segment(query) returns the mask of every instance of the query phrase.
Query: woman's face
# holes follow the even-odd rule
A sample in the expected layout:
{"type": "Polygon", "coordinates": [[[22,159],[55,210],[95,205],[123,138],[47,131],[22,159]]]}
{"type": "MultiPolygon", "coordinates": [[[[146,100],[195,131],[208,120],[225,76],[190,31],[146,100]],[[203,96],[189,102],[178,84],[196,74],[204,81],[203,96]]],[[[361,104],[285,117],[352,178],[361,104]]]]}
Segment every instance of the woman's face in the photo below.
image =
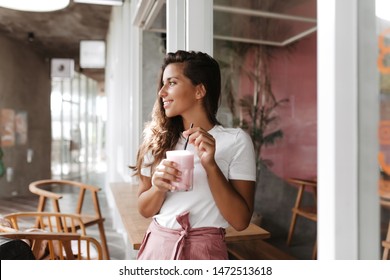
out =
{"type": "Polygon", "coordinates": [[[196,93],[197,87],[193,85],[190,79],[186,77],[183,73],[184,63],[170,63],[165,69],[163,73],[163,85],[158,94],[162,100],[165,113],[167,117],[174,117],[180,115],[184,118],[187,114],[189,117],[194,110],[196,102],[196,93]]]}

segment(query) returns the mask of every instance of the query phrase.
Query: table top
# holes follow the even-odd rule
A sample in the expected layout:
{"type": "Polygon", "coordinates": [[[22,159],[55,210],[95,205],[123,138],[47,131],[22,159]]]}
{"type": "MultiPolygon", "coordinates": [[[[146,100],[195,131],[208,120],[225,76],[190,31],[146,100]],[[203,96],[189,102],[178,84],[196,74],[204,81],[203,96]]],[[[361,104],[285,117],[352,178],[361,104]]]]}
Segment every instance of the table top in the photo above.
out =
{"type": "Polygon", "coordinates": [[[317,179],[315,178],[309,178],[311,179],[303,178],[297,178],[291,177],[286,179],[287,181],[293,184],[295,184],[299,186],[304,186],[317,187],[317,179]]]}
{"type": "MultiPolygon", "coordinates": [[[[152,219],[143,217],[138,211],[137,206],[137,194],[138,186],[127,182],[120,182],[118,183],[110,183],[110,188],[116,203],[116,206],[122,220],[123,225],[128,235],[129,240],[132,244],[134,249],[138,250],[139,249],[145,233],[152,219]]],[[[270,233],[264,229],[254,224],[250,224],[247,229],[241,231],[237,231],[230,227],[226,229],[226,242],[234,242],[242,240],[261,239],[265,239],[270,237],[270,233]]]]}

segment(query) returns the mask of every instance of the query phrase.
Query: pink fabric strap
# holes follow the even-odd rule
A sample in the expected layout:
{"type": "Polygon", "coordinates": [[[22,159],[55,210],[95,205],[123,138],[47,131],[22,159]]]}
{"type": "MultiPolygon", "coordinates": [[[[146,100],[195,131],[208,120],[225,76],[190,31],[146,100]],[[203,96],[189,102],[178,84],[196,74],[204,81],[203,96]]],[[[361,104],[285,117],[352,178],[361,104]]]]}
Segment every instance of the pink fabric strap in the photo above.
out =
{"type": "Polygon", "coordinates": [[[183,251],[184,246],[185,242],[185,238],[186,238],[190,229],[189,218],[189,212],[184,212],[176,217],[177,222],[181,225],[182,229],[180,232],[180,236],[176,243],[175,244],[173,252],[171,259],[175,260],[179,259],[183,251]]]}

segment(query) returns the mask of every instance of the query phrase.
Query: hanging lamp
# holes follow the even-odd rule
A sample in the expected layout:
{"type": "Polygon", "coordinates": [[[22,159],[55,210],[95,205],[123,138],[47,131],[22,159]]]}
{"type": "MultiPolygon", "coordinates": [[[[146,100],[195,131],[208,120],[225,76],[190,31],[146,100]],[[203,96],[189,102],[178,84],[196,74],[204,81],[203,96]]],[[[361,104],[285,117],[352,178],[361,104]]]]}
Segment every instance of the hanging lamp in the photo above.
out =
{"type": "Polygon", "coordinates": [[[71,0],[33,0],[35,1],[29,0],[0,0],[0,7],[21,11],[34,12],[49,12],[59,10],[66,8],[69,4],[71,0]]]}

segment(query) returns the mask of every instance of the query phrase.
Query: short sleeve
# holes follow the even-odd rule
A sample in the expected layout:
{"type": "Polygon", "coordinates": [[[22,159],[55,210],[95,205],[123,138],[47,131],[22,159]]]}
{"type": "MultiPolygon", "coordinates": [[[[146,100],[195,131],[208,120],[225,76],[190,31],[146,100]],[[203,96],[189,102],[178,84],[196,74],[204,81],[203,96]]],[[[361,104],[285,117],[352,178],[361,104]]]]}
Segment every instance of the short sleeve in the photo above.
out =
{"type": "Polygon", "coordinates": [[[152,163],[154,160],[154,158],[151,152],[150,151],[146,154],[145,154],[142,168],[141,169],[141,175],[145,176],[146,177],[151,177],[151,166],[148,166],[148,164],[152,163]]]}
{"type": "Polygon", "coordinates": [[[256,181],[256,164],[254,148],[253,143],[250,137],[246,132],[241,129],[239,129],[236,135],[235,147],[233,157],[229,169],[229,179],[237,180],[241,180],[256,181]]]}

